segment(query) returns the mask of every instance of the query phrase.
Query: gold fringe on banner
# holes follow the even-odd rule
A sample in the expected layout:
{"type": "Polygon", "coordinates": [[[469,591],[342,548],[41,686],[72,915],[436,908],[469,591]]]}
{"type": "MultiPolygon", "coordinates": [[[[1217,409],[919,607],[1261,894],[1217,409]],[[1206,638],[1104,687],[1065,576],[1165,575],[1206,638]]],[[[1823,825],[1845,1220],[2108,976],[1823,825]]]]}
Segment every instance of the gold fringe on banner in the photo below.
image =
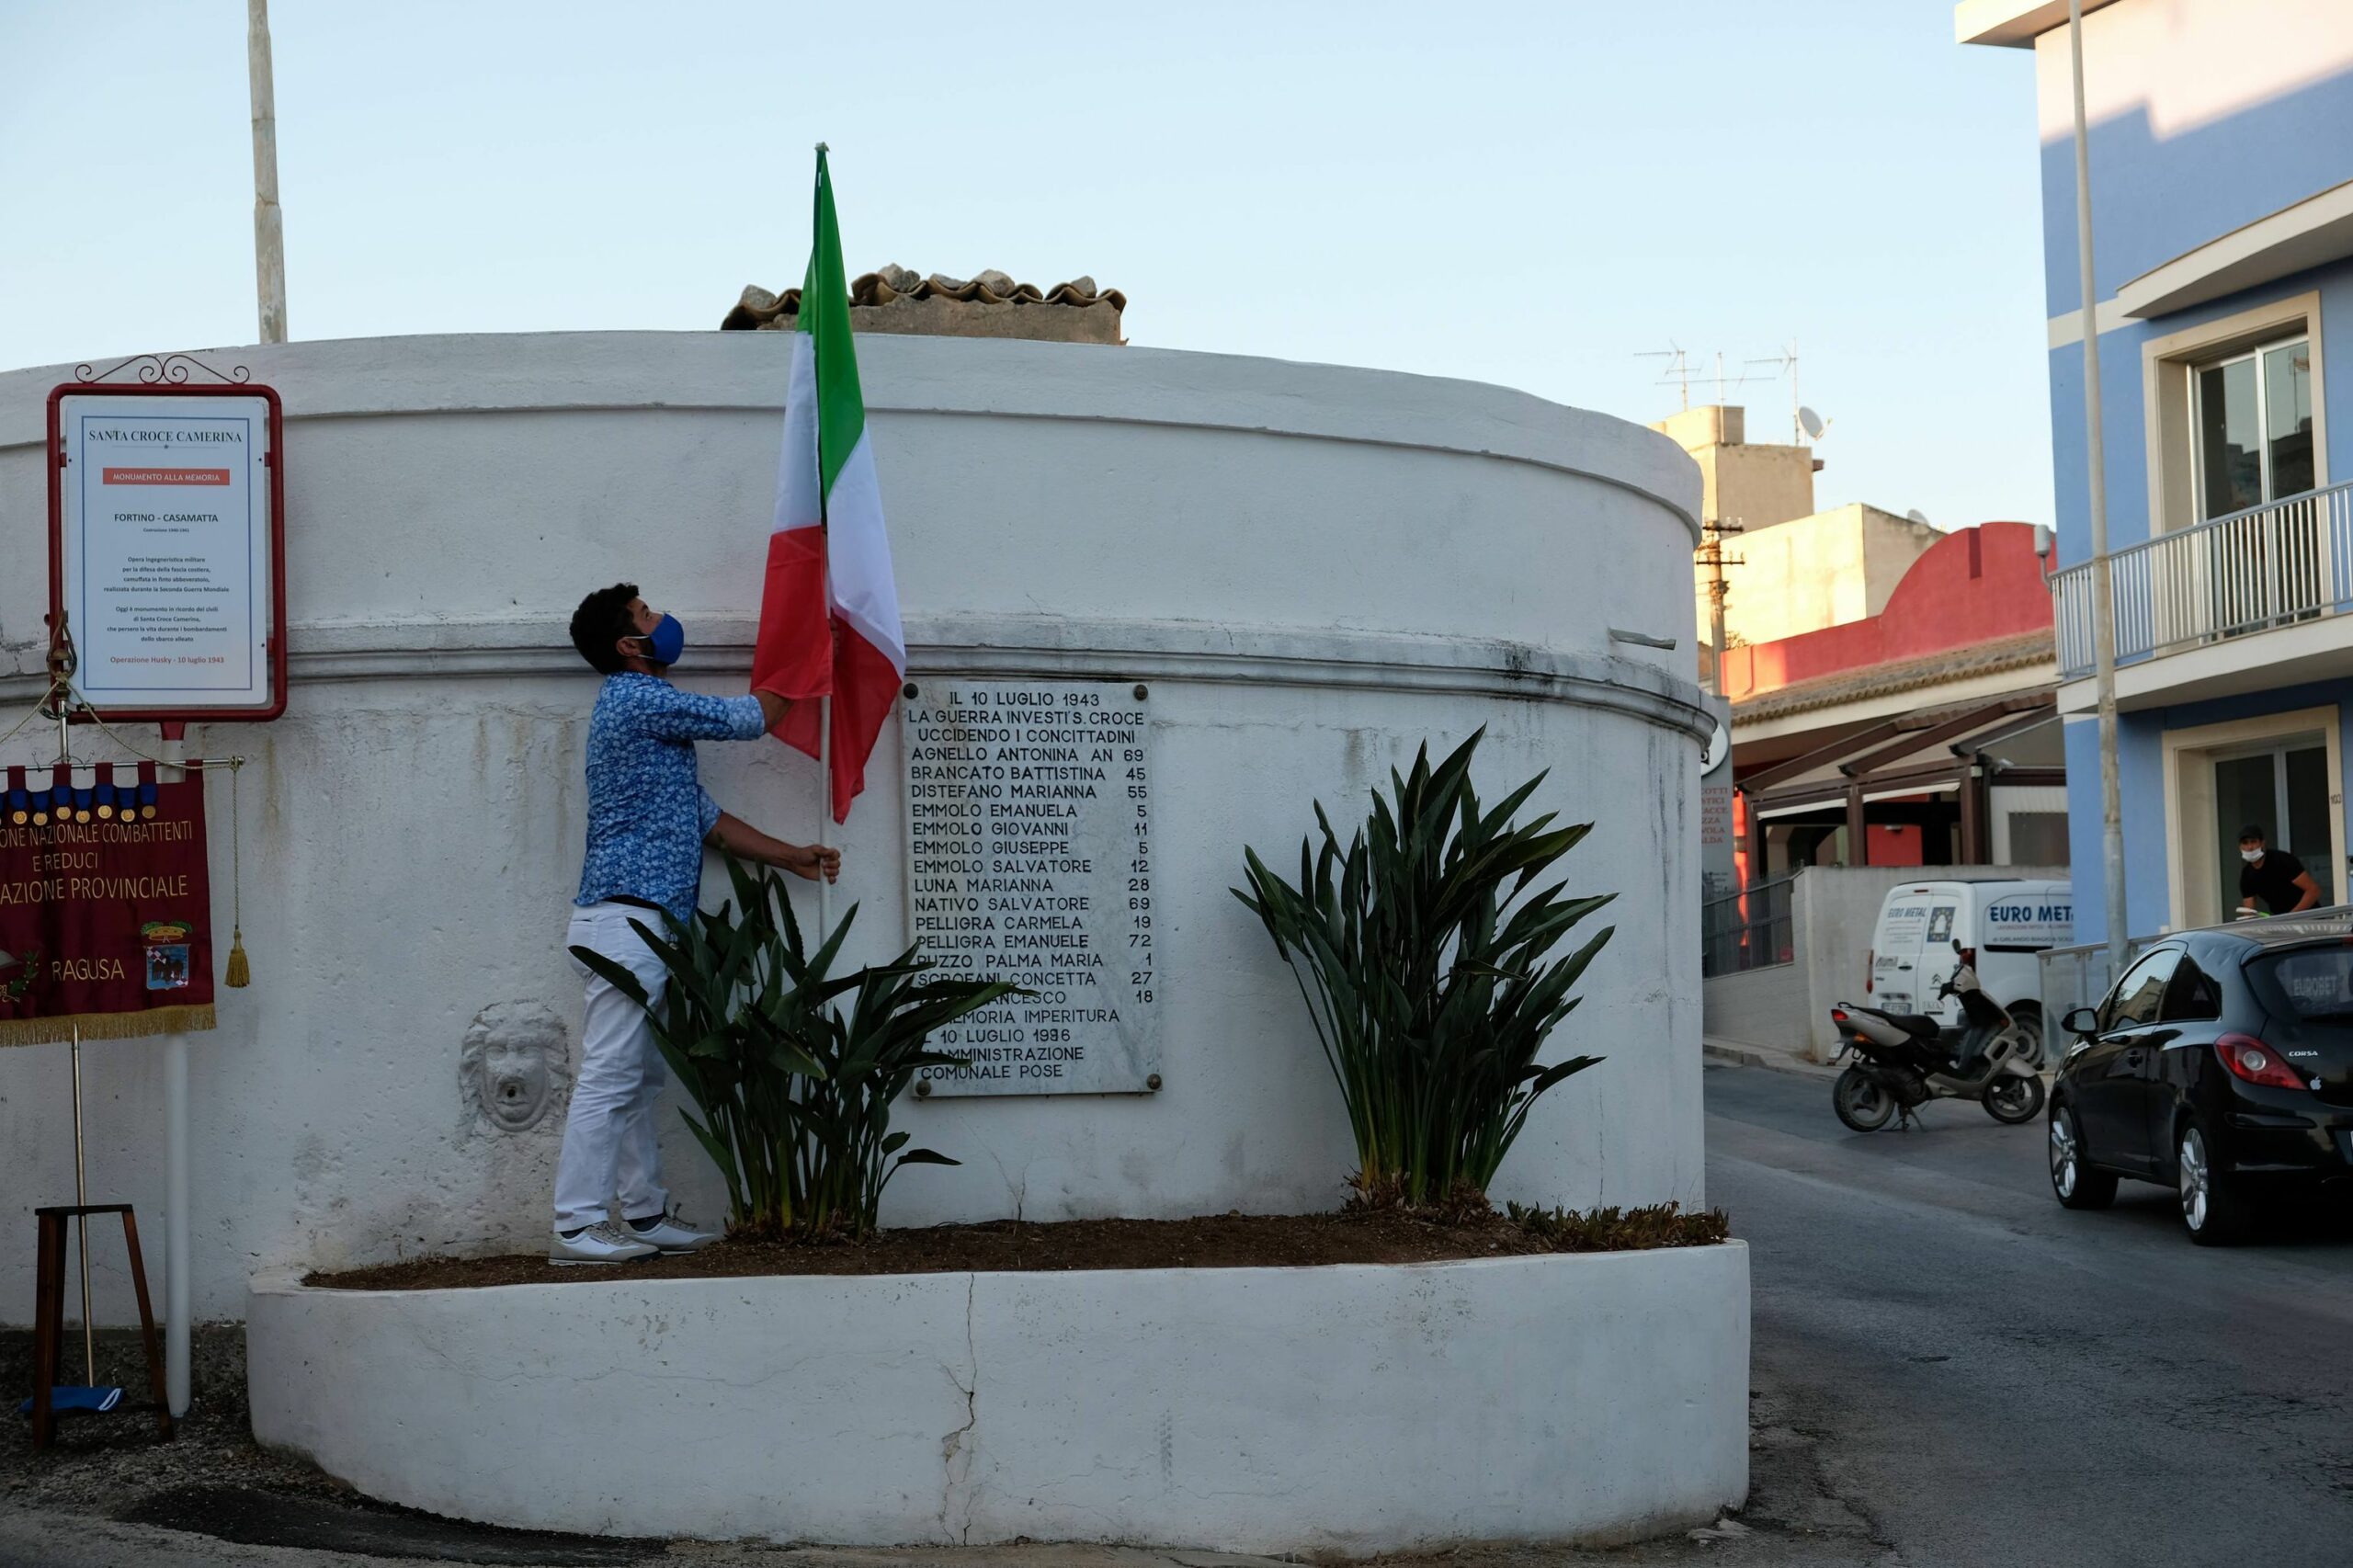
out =
{"type": "Polygon", "coordinates": [[[149,1036],[211,1030],[217,1027],[214,1006],[209,1004],[118,1013],[71,1015],[29,1018],[0,1018],[0,1047],[69,1041],[78,1033],[82,1040],[131,1039],[149,1036]]]}

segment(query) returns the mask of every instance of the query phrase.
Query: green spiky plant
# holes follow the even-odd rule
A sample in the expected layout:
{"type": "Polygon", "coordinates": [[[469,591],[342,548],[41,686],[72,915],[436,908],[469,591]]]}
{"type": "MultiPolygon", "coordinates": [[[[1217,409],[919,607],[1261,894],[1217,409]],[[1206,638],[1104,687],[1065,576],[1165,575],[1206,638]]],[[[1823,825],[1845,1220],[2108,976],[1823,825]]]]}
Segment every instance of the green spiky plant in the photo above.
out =
{"type": "Polygon", "coordinates": [[[1511,821],[1545,778],[1540,774],[1483,811],[1469,778],[1483,730],[1433,768],[1423,744],[1407,777],[1392,770],[1392,795],[1373,794],[1370,816],[1344,846],[1319,801],[1314,807],[1322,841],[1302,840],[1298,883],[1285,881],[1245,847],[1247,888],[1232,890],[1261,920],[1299,983],[1322,1048],[1346,1101],[1359,1163],[1351,1181],[1359,1205],[1483,1207],[1487,1187],[1540,1096],[1601,1058],[1579,1055],[1545,1065],[1538,1060],[1550,1036],[1578,1003],[1568,992],[1615,931],[1607,927],[1564,957],[1549,957],[1575,926],[1616,895],[1569,896],[1561,881],[1529,891],[1590,831],[1590,824],[1555,828],[1553,812],[1511,821]]]}
{"type": "Polygon", "coordinates": [[[665,998],[658,1006],[629,970],[580,946],[574,956],[647,1011],[670,1073],[696,1108],[681,1114],[728,1184],[732,1235],[864,1238],[875,1229],[882,1190],[907,1164],[957,1165],[930,1149],[908,1149],[909,1133],[891,1131],[892,1106],[924,1068],[964,1063],[925,1047],[935,1030],[1018,990],[1006,983],[936,978],[913,947],[893,962],[835,973],[835,965],[858,912],[853,905],[813,953],[807,949],[781,873],[726,858],[736,897],[663,933],[631,921],[669,972],[665,998]]]}

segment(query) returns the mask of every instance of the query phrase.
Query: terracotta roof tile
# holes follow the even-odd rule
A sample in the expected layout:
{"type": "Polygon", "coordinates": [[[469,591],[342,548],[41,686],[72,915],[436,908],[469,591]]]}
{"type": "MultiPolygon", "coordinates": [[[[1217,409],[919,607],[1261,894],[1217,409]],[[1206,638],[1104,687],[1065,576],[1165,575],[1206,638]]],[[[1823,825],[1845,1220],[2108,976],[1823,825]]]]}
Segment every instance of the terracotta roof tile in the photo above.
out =
{"type": "MultiPolygon", "coordinates": [[[[1120,323],[1127,300],[1120,290],[1100,289],[1086,276],[1042,290],[992,270],[965,280],[937,274],[922,277],[906,268],[892,266],[856,278],[850,286],[854,330],[1109,343],[1120,343],[1120,323]],[[1040,312],[1040,305],[1063,308],[1040,312]]],[[[779,294],[749,285],[721,324],[722,330],[792,330],[797,323],[801,290],[796,287],[779,294]]]]}
{"type": "Polygon", "coordinates": [[[2044,630],[1903,661],[1893,662],[1813,679],[1733,701],[1733,722],[1758,722],[1868,698],[1887,695],[2056,661],[2053,632],[2044,630]]]}

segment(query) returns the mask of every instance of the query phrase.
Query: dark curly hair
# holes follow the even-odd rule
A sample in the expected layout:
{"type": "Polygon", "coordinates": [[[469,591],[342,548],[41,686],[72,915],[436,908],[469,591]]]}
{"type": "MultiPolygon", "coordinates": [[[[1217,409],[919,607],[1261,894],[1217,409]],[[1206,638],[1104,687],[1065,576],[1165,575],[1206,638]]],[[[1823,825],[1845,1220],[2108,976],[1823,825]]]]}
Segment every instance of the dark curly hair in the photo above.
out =
{"type": "Polygon", "coordinates": [[[629,608],[639,596],[637,585],[622,583],[590,593],[581,601],[569,624],[572,640],[584,659],[599,673],[611,675],[626,667],[615,643],[619,639],[639,635],[629,608]]]}

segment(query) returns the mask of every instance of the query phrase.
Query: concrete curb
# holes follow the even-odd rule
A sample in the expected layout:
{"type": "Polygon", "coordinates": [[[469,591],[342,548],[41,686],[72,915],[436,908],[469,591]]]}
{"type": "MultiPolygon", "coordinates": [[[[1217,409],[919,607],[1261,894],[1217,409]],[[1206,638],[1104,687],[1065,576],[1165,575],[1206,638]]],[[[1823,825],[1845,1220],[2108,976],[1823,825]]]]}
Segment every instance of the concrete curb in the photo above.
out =
{"type": "Polygon", "coordinates": [[[1709,1038],[1702,1040],[1702,1057],[1728,1063],[1756,1067],[1792,1075],[1822,1079],[1836,1079],[1840,1070],[1806,1060],[1790,1051],[1734,1041],[1709,1038]]]}

